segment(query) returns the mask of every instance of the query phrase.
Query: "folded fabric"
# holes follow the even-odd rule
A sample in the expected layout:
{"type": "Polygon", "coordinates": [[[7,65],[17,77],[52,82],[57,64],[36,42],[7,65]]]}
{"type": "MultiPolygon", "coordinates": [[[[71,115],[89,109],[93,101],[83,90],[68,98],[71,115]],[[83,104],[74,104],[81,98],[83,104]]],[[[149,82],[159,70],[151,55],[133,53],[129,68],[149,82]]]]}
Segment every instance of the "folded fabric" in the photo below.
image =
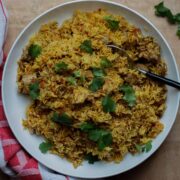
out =
{"type": "MultiPolygon", "coordinates": [[[[40,179],[49,180],[63,180],[65,179],[67,180],[74,179],[60,174],[58,174],[42,165],[29,155],[28,154],[21,146],[15,138],[12,133],[10,129],[4,113],[2,102],[1,91],[0,94],[0,169],[6,174],[12,177],[18,177],[19,179],[30,180],[42,180],[40,179]]],[[[7,20],[8,22],[7,12],[3,3],[2,0],[0,0],[0,85],[1,87],[2,73],[3,69],[3,65],[5,61],[5,56],[3,52],[4,41],[5,41],[7,29],[7,20]]]]}

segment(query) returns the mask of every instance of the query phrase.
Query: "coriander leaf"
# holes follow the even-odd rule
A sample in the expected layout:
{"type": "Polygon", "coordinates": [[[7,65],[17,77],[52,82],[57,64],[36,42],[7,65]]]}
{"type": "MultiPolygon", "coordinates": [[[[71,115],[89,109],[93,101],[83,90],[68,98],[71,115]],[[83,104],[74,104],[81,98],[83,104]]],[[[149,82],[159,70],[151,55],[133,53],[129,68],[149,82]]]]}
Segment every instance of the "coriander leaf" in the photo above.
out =
{"type": "Polygon", "coordinates": [[[91,123],[87,122],[85,122],[80,125],[80,129],[85,132],[89,132],[91,130],[95,129],[95,125],[91,123]]]}
{"type": "Polygon", "coordinates": [[[135,146],[138,152],[141,153],[142,151],[142,146],[137,144],[135,144],[135,146]]]}
{"type": "Polygon", "coordinates": [[[33,100],[36,100],[39,96],[40,95],[39,82],[34,82],[36,83],[30,84],[29,89],[29,94],[33,100]]]}
{"type": "Polygon", "coordinates": [[[42,50],[42,49],[39,45],[35,44],[33,44],[29,47],[28,52],[28,54],[34,59],[40,55],[42,50]]]}
{"type": "Polygon", "coordinates": [[[88,160],[89,165],[90,164],[94,164],[94,162],[99,161],[98,156],[97,155],[93,156],[92,153],[89,153],[85,155],[85,160],[88,160]]]}
{"type": "Polygon", "coordinates": [[[80,45],[80,49],[83,51],[88,52],[86,53],[92,54],[93,52],[93,50],[91,40],[86,40],[80,45]]]}
{"type": "Polygon", "coordinates": [[[72,85],[76,85],[77,83],[76,84],[76,79],[73,77],[71,76],[67,78],[68,83],[72,85]]]}
{"type": "Polygon", "coordinates": [[[129,104],[127,105],[131,107],[135,105],[136,101],[135,91],[134,91],[133,87],[127,84],[124,84],[126,85],[122,85],[119,89],[124,93],[123,99],[129,104]]]}
{"type": "Polygon", "coordinates": [[[103,69],[97,68],[92,68],[92,72],[95,78],[96,77],[102,77],[106,75],[105,71],[103,69]]]}
{"type": "Polygon", "coordinates": [[[158,16],[165,17],[168,10],[169,12],[169,9],[168,8],[164,6],[164,2],[160,2],[159,4],[154,6],[155,10],[155,14],[158,16]]]}
{"type": "Polygon", "coordinates": [[[110,62],[106,57],[102,57],[101,60],[101,62],[100,63],[102,68],[108,68],[112,66],[111,60],[110,62]]]}
{"type": "Polygon", "coordinates": [[[105,135],[100,138],[98,142],[98,149],[101,150],[102,150],[106,147],[112,144],[112,137],[111,133],[109,133],[105,135]]]}
{"type": "Polygon", "coordinates": [[[176,22],[179,23],[180,23],[180,13],[179,13],[175,15],[176,22]]]}
{"type": "Polygon", "coordinates": [[[150,151],[152,148],[152,141],[151,140],[149,141],[145,144],[144,145],[140,145],[136,144],[135,146],[137,150],[139,153],[146,152],[146,153],[150,151]]]}
{"type": "Polygon", "coordinates": [[[66,70],[67,70],[68,65],[66,63],[62,62],[55,64],[54,69],[56,73],[61,73],[66,70]]]}
{"type": "Polygon", "coordinates": [[[95,142],[99,140],[102,136],[107,135],[109,132],[105,130],[100,129],[97,129],[93,130],[89,132],[89,136],[88,136],[90,140],[95,141],[95,142]]]}
{"type": "Polygon", "coordinates": [[[102,150],[106,147],[112,144],[112,137],[111,133],[105,130],[101,129],[94,129],[96,130],[91,130],[88,135],[89,139],[95,142],[97,142],[98,148],[100,150],[102,150]]]}
{"type": "Polygon", "coordinates": [[[65,112],[60,115],[56,112],[54,112],[52,118],[53,121],[64,125],[69,126],[72,124],[72,120],[71,119],[65,112]]]}
{"type": "Polygon", "coordinates": [[[170,9],[164,6],[164,2],[159,3],[158,5],[154,6],[155,10],[155,14],[158,16],[165,17],[167,17],[169,22],[172,24],[174,24],[176,22],[176,18],[175,17],[172,13],[170,9]]]}
{"type": "Polygon", "coordinates": [[[39,146],[39,148],[42,153],[46,153],[52,146],[52,143],[48,142],[42,142],[39,146]]]}
{"type": "Polygon", "coordinates": [[[74,71],[73,74],[75,78],[77,78],[81,77],[81,73],[78,69],[78,71],[74,71]]]}
{"type": "Polygon", "coordinates": [[[105,17],[104,18],[104,19],[107,23],[108,27],[113,31],[115,31],[119,29],[119,21],[117,21],[113,19],[112,18],[111,16],[107,16],[105,17]]]}
{"type": "Polygon", "coordinates": [[[116,107],[116,103],[115,102],[110,96],[106,95],[102,100],[103,111],[106,112],[115,112],[116,107]]]}
{"type": "Polygon", "coordinates": [[[149,141],[145,144],[145,151],[146,153],[150,151],[152,148],[152,141],[151,140],[149,141]]]}
{"type": "Polygon", "coordinates": [[[180,23],[178,26],[178,30],[177,30],[176,34],[180,39],[180,23]]]}
{"type": "Polygon", "coordinates": [[[103,77],[94,77],[92,82],[89,87],[90,90],[94,92],[95,92],[100,89],[103,85],[105,81],[103,77]]]}

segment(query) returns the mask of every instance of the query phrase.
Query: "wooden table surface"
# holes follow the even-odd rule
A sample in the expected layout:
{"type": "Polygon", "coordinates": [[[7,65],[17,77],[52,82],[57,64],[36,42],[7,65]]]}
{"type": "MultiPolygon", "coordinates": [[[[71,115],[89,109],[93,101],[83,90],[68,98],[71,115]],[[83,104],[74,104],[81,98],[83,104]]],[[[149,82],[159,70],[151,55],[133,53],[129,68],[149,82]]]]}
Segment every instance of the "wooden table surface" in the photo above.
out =
{"type": "MultiPolygon", "coordinates": [[[[180,160],[180,113],[178,113],[175,123],[170,133],[165,141],[156,153],[150,158],[142,164],[132,170],[120,175],[116,176],[110,179],[122,179],[145,180],[180,180],[180,166],[179,168],[180,160]]],[[[17,36],[24,27],[33,19],[38,15],[46,10],[63,2],[68,2],[64,0],[4,0],[7,9],[9,14],[9,26],[7,40],[5,47],[5,51],[7,54],[17,36]]],[[[158,4],[162,0],[148,0],[144,1],[136,0],[113,0],[131,8],[142,14],[150,20],[160,31],[164,35],[171,47],[175,56],[177,61],[178,67],[180,67],[180,40],[175,34],[178,26],[169,25],[165,18],[159,18],[154,15],[154,5],[158,4]]],[[[164,0],[165,4],[175,13],[180,12],[180,0],[164,0]]],[[[0,172],[0,179],[5,180],[9,178],[0,172]]]]}

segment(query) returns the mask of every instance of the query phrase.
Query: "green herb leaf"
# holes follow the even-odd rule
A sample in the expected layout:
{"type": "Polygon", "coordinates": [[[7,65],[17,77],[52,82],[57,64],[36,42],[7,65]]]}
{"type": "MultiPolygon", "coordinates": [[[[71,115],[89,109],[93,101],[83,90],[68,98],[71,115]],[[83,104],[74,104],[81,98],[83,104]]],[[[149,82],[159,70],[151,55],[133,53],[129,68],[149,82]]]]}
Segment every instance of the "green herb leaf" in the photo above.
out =
{"type": "Polygon", "coordinates": [[[68,65],[66,63],[62,62],[55,64],[54,69],[56,73],[62,73],[62,72],[67,70],[68,68],[67,69],[68,65]]]}
{"type": "Polygon", "coordinates": [[[165,17],[167,17],[169,22],[172,24],[174,24],[176,22],[176,18],[175,17],[172,13],[170,9],[164,6],[164,2],[159,3],[158,5],[154,6],[155,10],[155,14],[158,16],[165,17]]]}
{"type": "Polygon", "coordinates": [[[137,150],[139,153],[146,152],[146,153],[150,151],[152,148],[152,141],[151,140],[149,141],[145,144],[144,145],[140,145],[136,144],[135,146],[137,150]]]}
{"type": "Polygon", "coordinates": [[[104,18],[104,19],[107,23],[108,27],[113,31],[115,31],[119,29],[119,21],[117,21],[113,19],[112,18],[111,16],[107,16],[105,17],[104,18]]]}
{"type": "Polygon", "coordinates": [[[110,62],[106,57],[102,57],[101,60],[101,62],[100,63],[102,68],[108,68],[112,66],[111,60],[110,62]]]}
{"type": "Polygon", "coordinates": [[[179,13],[175,15],[176,22],[179,23],[180,23],[180,13],[179,13]]]}
{"type": "Polygon", "coordinates": [[[52,118],[53,121],[64,125],[69,126],[72,124],[72,120],[71,119],[65,112],[60,115],[56,112],[54,112],[52,118]]]}
{"type": "Polygon", "coordinates": [[[103,86],[104,82],[105,82],[103,77],[94,77],[92,82],[89,87],[90,90],[94,92],[95,92],[101,88],[103,86]]]}
{"type": "Polygon", "coordinates": [[[86,80],[86,78],[83,74],[80,78],[81,83],[84,83],[86,80]]]}
{"type": "Polygon", "coordinates": [[[149,141],[145,144],[145,149],[146,153],[149,152],[152,148],[152,141],[151,140],[149,141]]]}
{"type": "Polygon", "coordinates": [[[88,160],[89,165],[90,164],[94,164],[94,162],[99,161],[98,156],[97,155],[93,156],[92,153],[89,153],[85,155],[85,160],[88,160]]]}
{"type": "Polygon", "coordinates": [[[133,87],[127,84],[124,84],[126,85],[122,85],[119,89],[124,93],[123,99],[129,104],[127,105],[131,107],[135,105],[136,101],[135,91],[134,91],[133,87]]]}
{"type": "Polygon", "coordinates": [[[102,100],[103,111],[106,112],[115,112],[116,107],[116,103],[114,101],[110,96],[106,95],[102,100]]]}
{"type": "Polygon", "coordinates": [[[112,137],[111,133],[105,130],[101,129],[94,129],[96,130],[91,130],[88,135],[89,139],[95,142],[97,142],[98,146],[98,149],[101,150],[102,150],[106,147],[112,144],[112,137]]]}
{"type": "Polygon", "coordinates": [[[29,94],[32,99],[35,100],[39,97],[40,93],[39,84],[39,82],[34,82],[36,83],[30,84],[29,89],[29,94]]]}
{"type": "Polygon", "coordinates": [[[80,129],[85,132],[89,132],[91,130],[95,129],[95,125],[91,123],[87,122],[85,122],[80,125],[80,129]]]}
{"type": "Polygon", "coordinates": [[[80,49],[83,51],[88,52],[86,53],[92,54],[93,52],[93,50],[91,40],[86,40],[80,45],[80,49]]]}
{"type": "Polygon", "coordinates": [[[78,69],[78,71],[74,71],[73,74],[75,78],[77,78],[81,77],[81,73],[78,69]]]}
{"type": "Polygon", "coordinates": [[[176,34],[180,39],[180,23],[178,26],[178,30],[177,30],[176,34]]]}
{"type": "Polygon", "coordinates": [[[46,153],[50,148],[51,150],[52,145],[53,147],[52,143],[48,142],[42,142],[39,146],[39,148],[42,153],[46,153]]]}
{"type": "Polygon", "coordinates": [[[33,44],[29,47],[28,52],[28,54],[34,59],[40,55],[42,50],[42,49],[39,45],[35,44],[33,44]]]}
{"type": "Polygon", "coordinates": [[[102,77],[106,75],[105,71],[103,69],[97,68],[92,68],[92,72],[95,78],[96,77],[102,77]]]}
{"type": "Polygon", "coordinates": [[[76,81],[75,77],[73,77],[71,76],[67,78],[68,83],[72,85],[76,85],[77,84],[76,81]]]}

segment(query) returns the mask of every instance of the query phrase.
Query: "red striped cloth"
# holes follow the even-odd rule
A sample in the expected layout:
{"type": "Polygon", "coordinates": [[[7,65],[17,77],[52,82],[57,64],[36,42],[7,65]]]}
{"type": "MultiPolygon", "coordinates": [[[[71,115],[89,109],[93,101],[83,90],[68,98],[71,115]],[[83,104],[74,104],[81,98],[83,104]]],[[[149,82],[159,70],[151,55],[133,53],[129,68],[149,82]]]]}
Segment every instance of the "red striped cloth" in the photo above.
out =
{"type": "Polygon", "coordinates": [[[4,113],[2,102],[1,91],[1,84],[3,68],[4,63],[6,58],[4,54],[3,53],[3,47],[6,35],[7,29],[7,21],[8,19],[6,10],[2,0],[0,0],[0,169],[5,173],[10,176],[14,177],[18,177],[23,180],[43,180],[41,179],[50,180],[56,180],[67,179],[65,180],[74,179],[64,175],[58,174],[45,167],[39,163],[33,158],[23,149],[15,138],[10,129],[4,113]]]}

